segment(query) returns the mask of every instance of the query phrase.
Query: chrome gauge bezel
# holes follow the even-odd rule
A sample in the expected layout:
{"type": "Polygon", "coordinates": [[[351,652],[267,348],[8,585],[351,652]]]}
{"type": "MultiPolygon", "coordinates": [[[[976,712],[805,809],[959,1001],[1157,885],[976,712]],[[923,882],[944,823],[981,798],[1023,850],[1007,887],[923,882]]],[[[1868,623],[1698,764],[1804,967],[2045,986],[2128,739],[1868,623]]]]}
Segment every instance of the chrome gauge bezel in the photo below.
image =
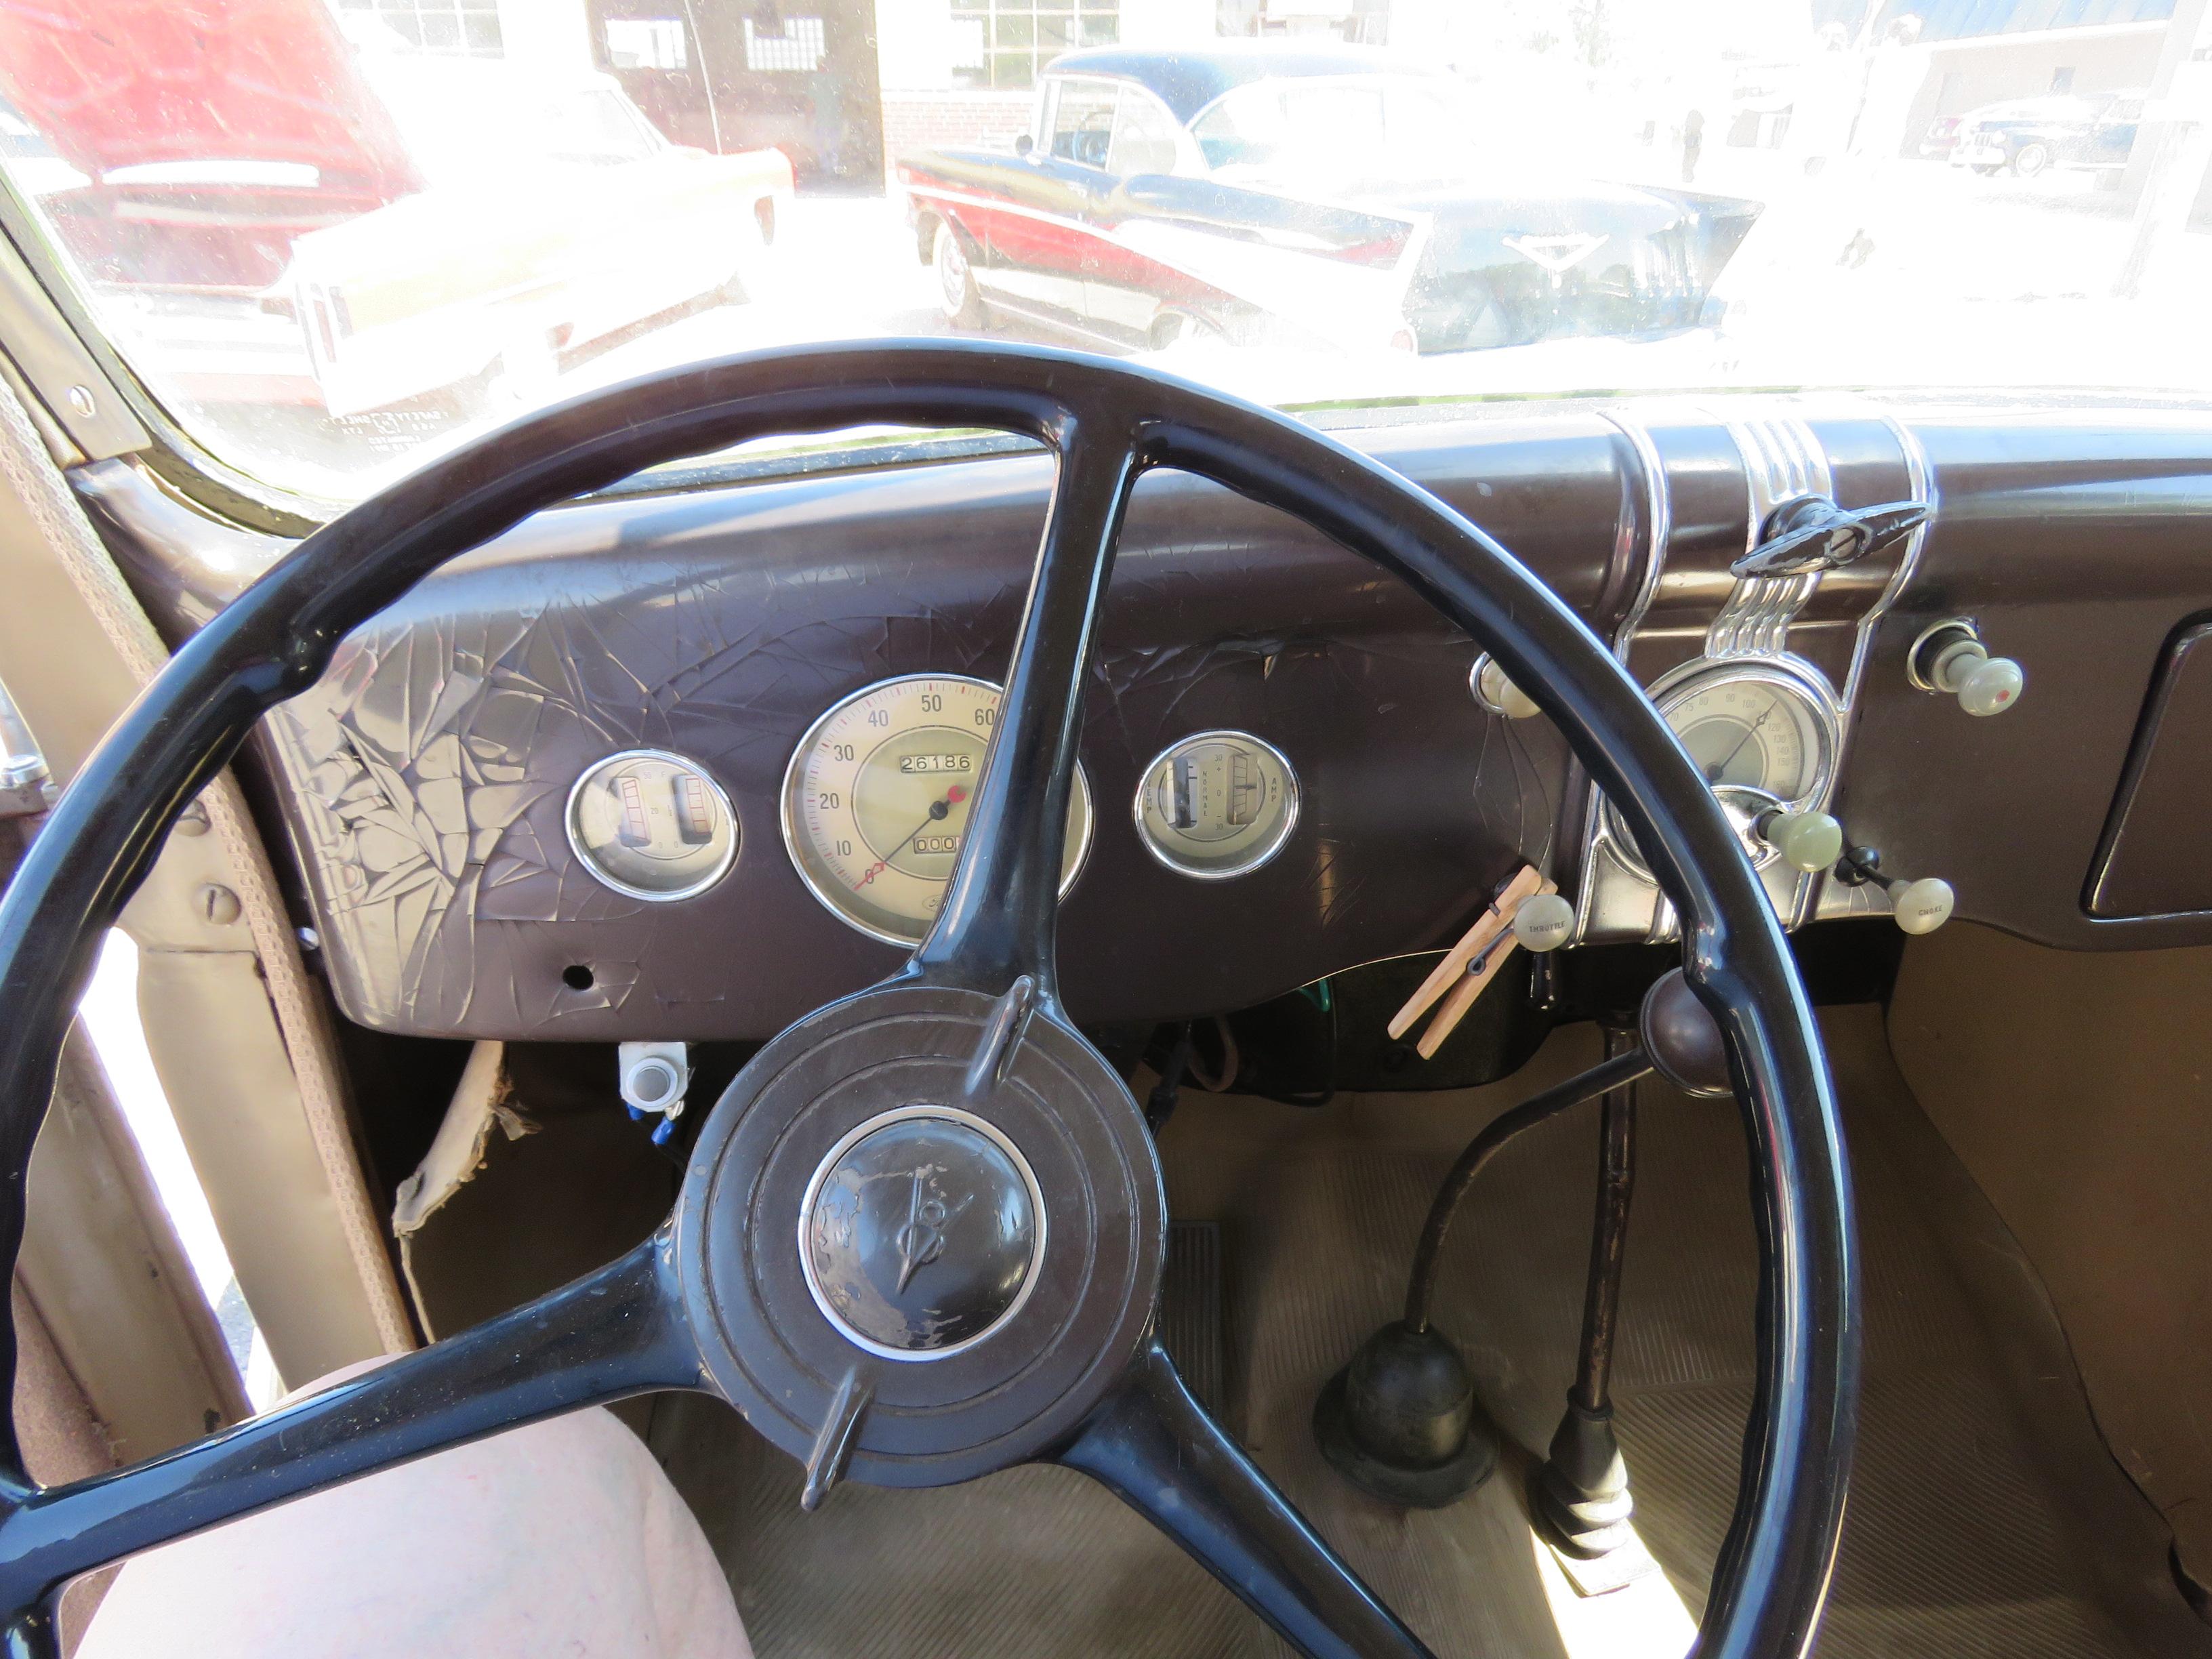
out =
{"type": "MultiPolygon", "coordinates": [[[[791,753],[779,788],[778,818],[788,863],[810,893],[834,918],[868,937],[910,951],[918,947],[916,939],[878,927],[848,910],[834,889],[811,872],[801,851],[805,829],[793,817],[795,787],[805,758],[832,720],[848,708],[887,689],[919,681],[958,684],[988,691],[1004,702],[1004,686],[980,677],[952,672],[923,672],[888,677],[858,688],[834,701],[811,722],[791,753]]],[[[1097,832],[1097,802],[1079,759],[1074,771],[1075,786],[1090,802],[1091,810],[1083,817],[1083,835],[1074,860],[1061,880],[1058,896],[1064,901],[1085,869],[1097,832]]]]}
{"type": "Polygon", "coordinates": [[[634,748],[610,753],[584,768],[572,784],[563,805],[563,828],[571,853],[593,880],[611,890],[646,902],[662,903],[684,902],[699,896],[720,883],[734,866],[743,840],[742,827],[727,793],[703,764],[688,757],[658,748],[634,748]],[[586,845],[580,833],[577,813],[586,787],[605,771],[623,763],[647,759],[677,767],[700,777],[728,827],[728,840],[721,856],[710,872],[682,888],[665,890],[641,888],[622,879],[603,866],[599,855],[586,845]]]}
{"type": "Polygon", "coordinates": [[[1295,767],[1279,748],[1249,732],[1219,727],[1186,735],[1166,746],[1140,769],[1130,807],[1139,844],[1156,862],[1179,877],[1199,881],[1224,881],[1247,875],[1264,866],[1280,853],[1297,827],[1302,811],[1302,784],[1295,767]],[[1182,862],[1158,844],[1145,818],[1145,794],[1155,773],[1176,753],[1194,744],[1228,740],[1247,744],[1273,757],[1284,774],[1285,808],[1283,820],[1272,836],[1250,848],[1234,863],[1200,870],[1182,862]]]}
{"type": "MultiPolygon", "coordinates": [[[[1796,699],[1812,715],[1816,743],[1809,786],[1801,795],[1780,803],[1784,810],[1799,811],[1820,809],[1828,801],[1841,744],[1841,711],[1817,670],[1799,667],[1785,659],[1716,662],[1701,657],[1656,681],[1647,694],[1671,731],[1672,714],[1682,703],[1717,688],[1733,684],[1755,683],[1772,687],[1784,696],[1796,699]]],[[[1647,884],[1654,880],[1631,834],[1609,799],[1605,800],[1600,815],[1601,838],[1608,854],[1627,872],[1647,884]]],[[[1764,870],[1779,857],[1778,852],[1747,828],[1741,837],[1755,870],[1764,870]]]]}

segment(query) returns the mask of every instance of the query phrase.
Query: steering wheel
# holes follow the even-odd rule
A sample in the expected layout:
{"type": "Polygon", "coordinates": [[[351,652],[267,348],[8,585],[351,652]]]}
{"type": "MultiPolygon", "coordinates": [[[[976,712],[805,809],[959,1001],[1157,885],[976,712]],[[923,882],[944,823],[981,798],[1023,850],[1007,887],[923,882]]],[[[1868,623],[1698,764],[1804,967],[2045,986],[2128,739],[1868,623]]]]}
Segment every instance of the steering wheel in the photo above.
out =
{"type": "Polygon", "coordinates": [[[969,343],[876,343],[746,356],[670,371],[547,409],[459,448],[314,533],[191,639],[113,729],[58,804],[0,906],[0,1246],[11,1263],[23,1233],[25,1172],[70,1021],[101,938],[148,869],[170,823],[272,707],[314,683],[341,640],[439,566],[543,508],[657,464],[760,437],[877,423],[1005,429],[1042,441],[1059,459],[1042,545],[959,862],[934,929],[898,974],[801,1019],[760,1050],[703,1123],[670,1218],[630,1255],[524,1308],[161,1457],[58,1488],[33,1484],[10,1434],[0,1445],[0,1654],[58,1655],[52,1602],[72,1576],[233,1517],[528,1420],[653,1390],[717,1395],[808,1468],[809,1507],[839,1477],[906,1487],[947,1484],[1040,1459],[1085,1471],[1146,1516],[1306,1655],[1419,1655],[1425,1649],[1193,1399],[1153,1332],[1168,1229],[1160,1162],[1137,1102],[1062,1010],[1054,983],[1056,893],[1085,677],[1125,504],[1143,471],[1176,467],[1290,513],[1399,576],[1490,652],[1553,720],[1626,818],[1683,922],[1687,980],[1722,1027],[1748,1136],[1759,1252],[1759,1371],[1735,1516],[1719,1559],[1700,1641],[1710,1655],[1796,1656],[1812,1640],[1833,1559],[1854,1435],[1860,1330],[1850,1188],[1823,1052],[1776,919],[1706,783],[1610,652],[1540,580],[1478,528],[1382,465],[1283,416],[1148,371],[1067,353],[969,343]]]}

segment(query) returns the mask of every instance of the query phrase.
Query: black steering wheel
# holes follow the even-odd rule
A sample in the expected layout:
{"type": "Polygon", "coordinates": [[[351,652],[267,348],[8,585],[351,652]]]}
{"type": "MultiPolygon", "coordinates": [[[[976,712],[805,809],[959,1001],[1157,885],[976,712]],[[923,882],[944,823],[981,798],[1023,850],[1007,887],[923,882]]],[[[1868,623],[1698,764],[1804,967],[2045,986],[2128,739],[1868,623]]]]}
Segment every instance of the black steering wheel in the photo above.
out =
{"type": "Polygon", "coordinates": [[[1157,374],[1070,354],[975,343],[877,343],[745,356],[670,371],[542,411],[461,448],[319,530],[193,637],[106,738],[57,807],[0,907],[0,1243],[11,1263],[23,1230],[25,1173],[68,1027],[101,938],[151,863],[167,827],[270,708],[314,683],[339,641],[437,567],[542,508],[659,464],[759,437],[878,423],[1011,430],[1049,445],[1060,465],[1039,560],[957,872],[933,932],[896,975],[803,1018],[760,1051],[704,1122],[669,1221],[631,1255],[532,1304],[283,1408],[137,1466],[52,1489],[30,1482],[11,1437],[0,1445],[0,1653],[57,1655],[52,1601],[73,1575],[247,1512],[522,1422],[653,1390],[713,1393],[807,1465],[809,1505],[839,1476],[900,1486],[948,1484],[1035,1459],[1083,1469],[1148,1516],[1307,1655],[1412,1655],[1426,1651],[1190,1396],[1153,1334],[1168,1223],[1158,1158],[1136,1101],[1063,1012],[1054,987],[1056,891],[1085,679],[1125,502],[1146,468],[1181,468],[1291,514],[1394,573],[1486,647],[1553,719],[1629,823],[1684,925],[1686,976],[1723,1031],[1748,1136],[1759,1250],[1759,1376],[1735,1515],[1711,1586],[1700,1650],[1772,1659],[1804,1651],[1814,1632],[1835,1550],[1854,1432],[1859,1318],[1850,1184],[1824,1055],[1776,918],[1705,782],[1610,652],[1534,576],[1476,527],[1383,466],[1286,417],[1157,374]],[[939,1172],[929,1201],[903,1184],[918,1155],[939,1172]]]}

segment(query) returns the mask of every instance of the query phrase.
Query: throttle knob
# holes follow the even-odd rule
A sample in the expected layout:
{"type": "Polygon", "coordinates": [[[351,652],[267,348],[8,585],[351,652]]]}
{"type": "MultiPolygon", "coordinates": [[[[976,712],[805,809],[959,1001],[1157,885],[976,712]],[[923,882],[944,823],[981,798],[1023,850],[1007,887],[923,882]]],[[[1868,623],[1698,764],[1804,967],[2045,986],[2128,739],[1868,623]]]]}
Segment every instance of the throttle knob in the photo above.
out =
{"type": "Polygon", "coordinates": [[[1968,714],[1985,718],[2004,712],[2016,702],[2025,689],[2025,672],[2016,660],[1990,655],[1971,620],[1960,619],[1937,624],[1922,635],[1910,656],[1910,678],[1922,690],[1954,696],[1968,714]]]}
{"type": "Polygon", "coordinates": [[[1572,904],[1558,893],[1537,894],[1523,901],[1515,911],[1512,927],[1520,947],[1536,953],[1547,952],[1565,943],[1572,930],[1576,917],[1572,904]]]}
{"type": "Polygon", "coordinates": [[[1841,858],[1844,848],[1843,827],[1836,817],[1817,811],[1771,813],[1759,822],[1759,835],[1790,867],[1808,873],[1829,869],[1841,858]]]}

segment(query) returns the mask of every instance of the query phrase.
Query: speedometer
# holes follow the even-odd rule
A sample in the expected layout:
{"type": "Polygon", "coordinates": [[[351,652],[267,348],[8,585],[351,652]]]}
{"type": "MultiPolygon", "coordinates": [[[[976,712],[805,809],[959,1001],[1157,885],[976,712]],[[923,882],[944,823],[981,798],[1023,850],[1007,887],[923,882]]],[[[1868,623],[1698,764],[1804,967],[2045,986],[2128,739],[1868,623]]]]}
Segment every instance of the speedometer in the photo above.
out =
{"type": "MultiPolygon", "coordinates": [[[[782,807],[784,836],[795,868],[810,890],[831,912],[860,930],[895,944],[918,944],[933,926],[959,854],[1001,698],[998,686],[963,676],[937,674],[891,678],[856,693],[826,711],[801,740],[787,770],[782,807]]],[[[1078,875],[1091,842],[1093,817],[1089,787],[1079,765],[1074,775],[1060,890],[1064,895],[1078,875]]]]}

